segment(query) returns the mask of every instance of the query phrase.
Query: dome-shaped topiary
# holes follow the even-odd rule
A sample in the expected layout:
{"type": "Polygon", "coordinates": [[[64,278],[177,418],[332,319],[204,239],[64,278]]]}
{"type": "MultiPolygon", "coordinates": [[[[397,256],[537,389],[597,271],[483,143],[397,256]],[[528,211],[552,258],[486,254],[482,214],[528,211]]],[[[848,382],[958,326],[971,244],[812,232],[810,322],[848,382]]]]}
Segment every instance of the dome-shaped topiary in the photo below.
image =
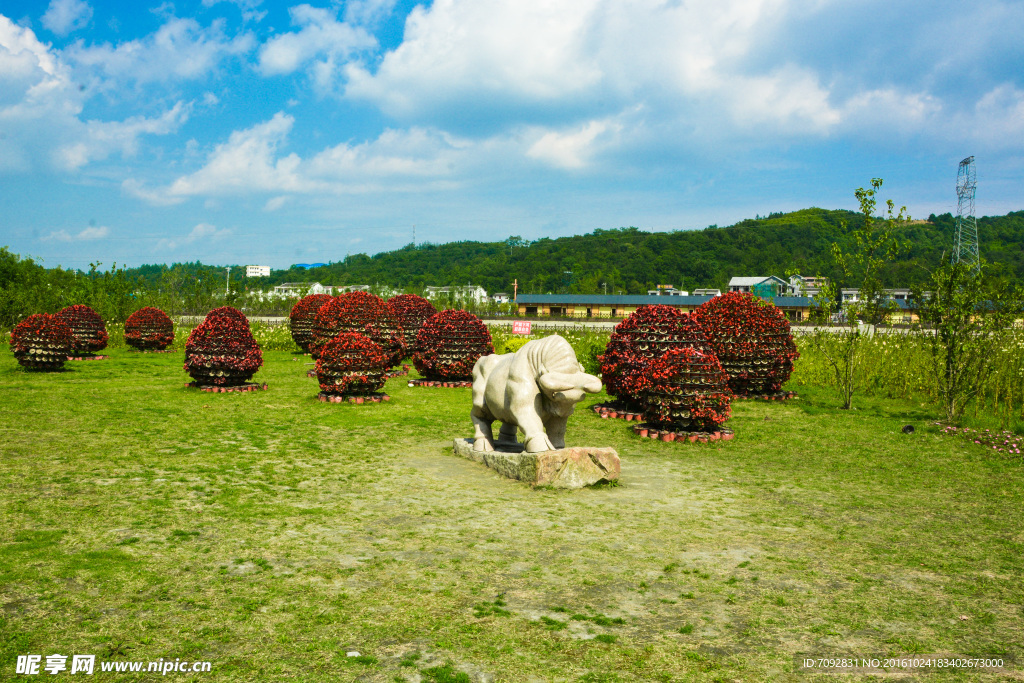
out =
{"type": "Polygon", "coordinates": [[[310,344],[313,340],[313,327],[315,315],[321,306],[330,301],[333,297],[327,294],[313,294],[302,298],[292,308],[289,316],[290,330],[294,341],[303,351],[308,353],[310,344]]]}
{"type": "Polygon", "coordinates": [[[423,324],[428,318],[438,312],[431,302],[424,298],[413,294],[403,294],[390,298],[386,304],[393,317],[398,323],[402,331],[405,350],[406,354],[415,353],[416,337],[423,324]]]}
{"type": "Polygon", "coordinates": [[[64,308],[56,314],[57,318],[64,322],[71,330],[73,336],[72,353],[95,353],[107,347],[108,336],[103,319],[91,308],[85,305],[73,305],[64,308]]]}
{"type": "Polygon", "coordinates": [[[350,395],[367,395],[378,391],[383,387],[387,377],[387,367],[388,357],[380,346],[365,336],[357,333],[341,333],[324,344],[316,364],[317,377],[322,391],[327,394],[350,395]]]}
{"type": "Polygon", "coordinates": [[[30,369],[46,371],[61,370],[73,347],[73,334],[67,324],[54,315],[44,313],[31,315],[14,327],[10,336],[10,347],[19,364],[30,369]]]}
{"type": "Polygon", "coordinates": [[[172,320],[160,309],[153,307],[144,307],[130,315],[125,323],[125,343],[139,350],[162,350],[168,347],[174,340],[174,329],[172,320]]]}
{"type": "Polygon", "coordinates": [[[775,306],[748,293],[730,292],[706,301],[694,312],[706,334],[711,347],[729,378],[731,392],[738,395],[763,395],[777,393],[789,378],[795,361],[799,356],[785,315],[775,306]]]}
{"type": "Polygon", "coordinates": [[[186,342],[186,357],[184,369],[194,380],[196,385],[236,386],[247,382],[262,365],[262,353],[250,330],[247,320],[242,312],[225,307],[210,312],[202,323],[192,330],[186,342]]]}
{"type": "Polygon", "coordinates": [[[705,353],[695,349],[683,347],[670,350],[658,358],[645,363],[646,372],[639,384],[638,396],[647,422],[658,427],[682,431],[714,431],[729,418],[731,397],[728,388],[727,377],[714,353],[705,353]]]}
{"type": "Polygon", "coordinates": [[[333,298],[320,307],[315,316],[313,326],[313,340],[310,345],[310,351],[314,358],[318,358],[322,347],[331,339],[341,333],[356,333],[364,335],[379,345],[387,356],[389,368],[397,364],[403,356],[402,336],[397,323],[392,317],[386,305],[379,297],[367,292],[356,291],[345,293],[333,298]]]}
{"type": "Polygon", "coordinates": [[[693,348],[703,352],[709,351],[710,347],[697,320],[676,308],[665,305],[642,306],[616,326],[603,355],[599,356],[602,380],[608,393],[629,404],[637,404],[639,390],[646,372],[646,364],[672,349],[693,348]]]}
{"type": "Polygon", "coordinates": [[[429,379],[449,380],[467,380],[471,378],[474,365],[481,356],[492,354],[494,350],[491,335],[482,321],[474,314],[460,310],[444,310],[427,319],[417,336],[417,350],[412,359],[418,371],[429,379]]]}

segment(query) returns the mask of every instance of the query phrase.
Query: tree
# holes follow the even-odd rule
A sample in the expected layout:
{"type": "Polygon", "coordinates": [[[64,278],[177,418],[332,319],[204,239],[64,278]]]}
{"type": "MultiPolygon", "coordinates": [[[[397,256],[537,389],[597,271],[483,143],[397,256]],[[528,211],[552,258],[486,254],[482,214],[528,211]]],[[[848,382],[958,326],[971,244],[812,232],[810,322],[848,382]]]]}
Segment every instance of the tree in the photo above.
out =
{"type": "MultiPolygon", "coordinates": [[[[861,224],[851,232],[852,244],[846,252],[834,241],[831,250],[838,277],[830,279],[815,298],[817,317],[812,342],[833,370],[845,409],[851,409],[857,370],[863,360],[863,340],[874,333],[875,325],[883,323],[895,303],[887,298],[882,290],[881,272],[885,266],[895,260],[906,247],[896,236],[897,231],[911,221],[904,206],[894,213],[895,205],[891,199],[886,202],[886,216],[880,220],[874,216],[877,203],[876,196],[883,183],[883,179],[873,178],[870,189],[858,188],[854,193],[860,205],[861,224]],[[843,284],[858,289],[857,296],[847,302],[842,299],[843,284]],[[845,323],[840,327],[833,327],[836,322],[845,323]]],[[[847,223],[843,220],[842,229],[846,231],[847,223]]]]}
{"type": "Polygon", "coordinates": [[[1022,294],[1021,289],[993,276],[991,268],[984,264],[977,275],[965,263],[945,264],[931,274],[932,292],[914,290],[914,295],[930,352],[930,379],[935,398],[941,405],[946,421],[952,424],[958,424],[969,401],[977,397],[993,372],[996,352],[1005,345],[1012,332],[1013,319],[1022,312],[1022,294]]]}

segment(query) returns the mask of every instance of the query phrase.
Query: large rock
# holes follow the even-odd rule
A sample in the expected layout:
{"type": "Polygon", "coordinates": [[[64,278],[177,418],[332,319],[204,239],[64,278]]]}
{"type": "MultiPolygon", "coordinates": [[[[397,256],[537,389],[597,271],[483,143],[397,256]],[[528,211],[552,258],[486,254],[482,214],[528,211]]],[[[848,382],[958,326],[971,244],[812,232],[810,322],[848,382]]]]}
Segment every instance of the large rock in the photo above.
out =
{"type": "Polygon", "coordinates": [[[536,486],[551,486],[557,488],[577,489],[602,482],[609,482],[618,480],[621,468],[619,456],[614,448],[573,447],[532,453],[524,452],[521,444],[517,447],[496,442],[494,447],[501,450],[479,451],[473,449],[474,439],[454,439],[454,450],[456,454],[486,465],[506,477],[526,482],[536,486]]]}

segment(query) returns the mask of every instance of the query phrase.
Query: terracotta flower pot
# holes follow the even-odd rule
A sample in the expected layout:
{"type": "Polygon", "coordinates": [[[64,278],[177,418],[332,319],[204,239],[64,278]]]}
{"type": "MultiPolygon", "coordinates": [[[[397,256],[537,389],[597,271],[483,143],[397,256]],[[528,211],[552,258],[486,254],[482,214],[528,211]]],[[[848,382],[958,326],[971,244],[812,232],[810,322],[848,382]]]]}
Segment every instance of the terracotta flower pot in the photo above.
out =
{"type": "Polygon", "coordinates": [[[640,437],[646,437],[648,434],[648,430],[646,429],[639,429],[638,433],[640,437]]]}

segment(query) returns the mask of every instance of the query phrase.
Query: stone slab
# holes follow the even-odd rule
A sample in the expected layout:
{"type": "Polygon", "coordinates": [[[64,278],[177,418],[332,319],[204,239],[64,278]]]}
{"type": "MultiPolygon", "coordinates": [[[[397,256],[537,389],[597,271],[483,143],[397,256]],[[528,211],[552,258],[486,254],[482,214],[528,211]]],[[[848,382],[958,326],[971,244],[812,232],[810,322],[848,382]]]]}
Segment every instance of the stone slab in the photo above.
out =
{"type": "Polygon", "coordinates": [[[522,452],[522,443],[515,447],[496,444],[497,451],[473,451],[473,439],[454,439],[454,450],[456,454],[485,465],[506,477],[528,483],[535,486],[550,486],[556,488],[577,489],[603,482],[611,482],[619,478],[621,468],[619,456],[614,448],[575,447],[532,453],[522,452]]]}

